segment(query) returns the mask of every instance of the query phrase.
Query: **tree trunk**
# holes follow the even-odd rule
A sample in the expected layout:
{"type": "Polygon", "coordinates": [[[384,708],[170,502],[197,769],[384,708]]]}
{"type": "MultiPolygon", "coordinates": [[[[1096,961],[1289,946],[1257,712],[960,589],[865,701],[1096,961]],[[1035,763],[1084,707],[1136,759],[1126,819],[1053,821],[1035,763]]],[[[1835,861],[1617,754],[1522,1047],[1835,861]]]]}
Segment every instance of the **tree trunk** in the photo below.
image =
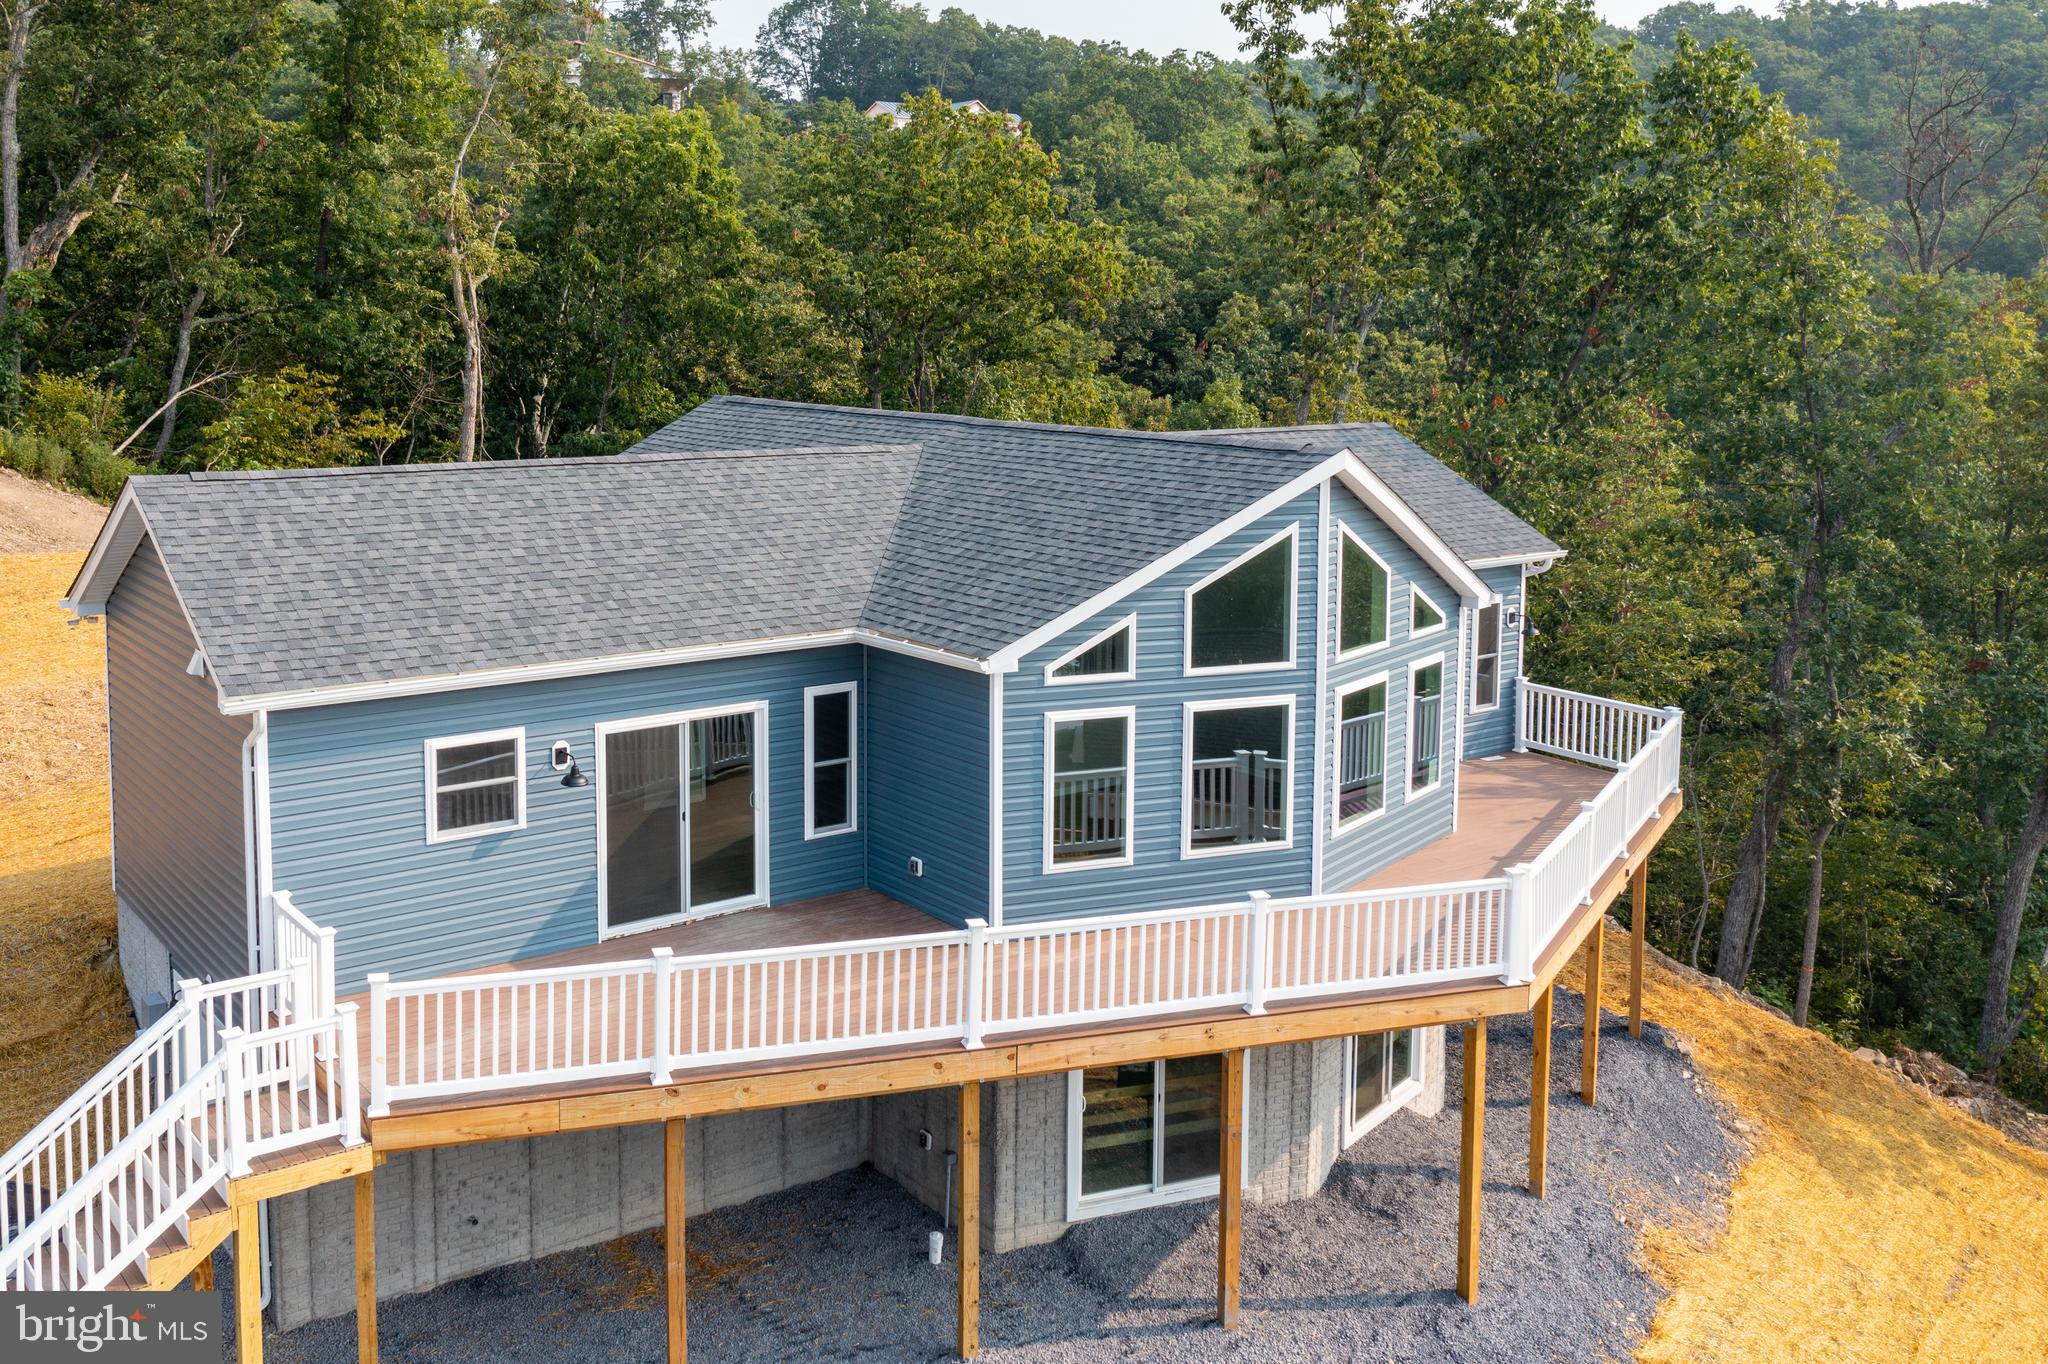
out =
{"type": "MultiPolygon", "coordinates": [[[[18,116],[20,85],[25,69],[32,26],[40,5],[16,0],[10,11],[8,60],[4,75],[0,80],[0,216],[4,216],[4,224],[0,224],[0,248],[4,248],[4,275],[0,275],[0,307],[11,311],[13,304],[6,285],[21,267],[18,116]]],[[[19,386],[21,356],[19,335],[14,332],[10,317],[6,347],[6,413],[12,413],[19,386]]]]}
{"type": "Polygon", "coordinates": [[[1824,882],[1824,849],[1837,824],[1836,818],[1830,816],[1818,828],[1810,840],[1809,871],[1802,955],[1793,1013],[1794,1026],[1804,1027],[1807,1023],[1816,958],[1824,882]]]}
{"type": "Polygon", "coordinates": [[[451,287],[464,347],[461,375],[462,389],[456,456],[461,462],[473,462],[477,455],[483,385],[483,338],[476,283],[468,274],[461,256],[456,254],[451,268],[451,287]]]}
{"type": "Polygon", "coordinates": [[[162,424],[149,463],[160,463],[169,453],[178,418],[180,397],[190,359],[191,340],[208,292],[203,285],[194,289],[180,315],[176,345],[167,388],[167,397],[162,416],[162,424]]]}
{"type": "Polygon", "coordinates": [[[1783,817],[1787,724],[1797,667],[1824,600],[1827,583],[1824,553],[1846,524],[1843,512],[1828,509],[1823,492],[1816,500],[1815,533],[1801,581],[1767,673],[1772,704],[1767,731],[1767,749],[1773,756],[1737,859],[1723,913],[1715,969],[1716,976],[1739,989],[1745,982],[1760,932],[1769,861],[1783,817]]]}
{"type": "Polygon", "coordinates": [[[2028,810],[2010,860],[2001,894],[1976,1047],[1984,1067],[1994,1072],[2022,1026],[2033,993],[2029,990],[2016,1010],[2011,999],[2013,970],[2032,882],[2044,849],[2048,847],[2048,767],[2044,767],[2031,788],[2028,810]]]}

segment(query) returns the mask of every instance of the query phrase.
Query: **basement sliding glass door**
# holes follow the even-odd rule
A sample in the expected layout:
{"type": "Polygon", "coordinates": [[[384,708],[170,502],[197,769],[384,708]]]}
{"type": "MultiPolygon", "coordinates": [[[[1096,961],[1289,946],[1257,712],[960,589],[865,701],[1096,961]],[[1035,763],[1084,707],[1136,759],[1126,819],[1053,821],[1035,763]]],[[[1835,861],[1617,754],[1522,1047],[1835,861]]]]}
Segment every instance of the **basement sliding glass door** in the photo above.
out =
{"type": "Polygon", "coordinates": [[[766,840],[765,805],[759,789],[764,708],[743,709],[599,727],[600,930],[605,936],[649,927],[697,914],[758,903],[764,898],[766,840]]]}
{"type": "Polygon", "coordinates": [[[1070,1095],[1070,1220],[1147,1205],[1210,1195],[1216,1191],[1220,1157],[1221,1057],[1212,1055],[1089,1068],[1073,1074],[1070,1095]]]}

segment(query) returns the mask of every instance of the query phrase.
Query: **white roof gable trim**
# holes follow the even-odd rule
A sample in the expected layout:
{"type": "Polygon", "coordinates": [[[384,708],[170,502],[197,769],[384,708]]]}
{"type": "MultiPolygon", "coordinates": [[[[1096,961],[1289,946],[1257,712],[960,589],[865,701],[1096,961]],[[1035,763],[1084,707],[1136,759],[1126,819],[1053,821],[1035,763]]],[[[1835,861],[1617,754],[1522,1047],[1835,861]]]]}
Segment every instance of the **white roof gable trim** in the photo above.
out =
{"type": "Polygon", "coordinates": [[[1423,520],[1351,451],[1340,451],[1200,535],[998,651],[989,661],[996,672],[1015,672],[1024,656],[1301,495],[1333,478],[1339,479],[1459,593],[1460,598],[1484,607],[1498,597],[1423,520]]]}

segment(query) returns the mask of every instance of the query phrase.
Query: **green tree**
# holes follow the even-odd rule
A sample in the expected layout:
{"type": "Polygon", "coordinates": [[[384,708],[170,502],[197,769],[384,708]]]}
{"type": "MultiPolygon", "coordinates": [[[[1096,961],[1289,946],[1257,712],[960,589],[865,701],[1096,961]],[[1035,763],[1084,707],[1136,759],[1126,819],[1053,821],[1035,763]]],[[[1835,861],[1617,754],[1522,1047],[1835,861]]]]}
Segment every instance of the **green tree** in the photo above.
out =
{"type": "Polygon", "coordinates": [[[1021,408],[1042,409],[1049,380],[1091,383],[1101,344],[1095,330],[1128,287],[1127,252],[1114,232],[1077,226],[1054,190],[1057,160],[998,119],[954,112],[938,94],[913,100],[911,121],[902,130],[844,109],[792,143],[777,242],[815,302],[841,334],[858,343],[860,384],[869,402],[929,410],[987,410],[999,388],[1036,392],[1021,408]]]}

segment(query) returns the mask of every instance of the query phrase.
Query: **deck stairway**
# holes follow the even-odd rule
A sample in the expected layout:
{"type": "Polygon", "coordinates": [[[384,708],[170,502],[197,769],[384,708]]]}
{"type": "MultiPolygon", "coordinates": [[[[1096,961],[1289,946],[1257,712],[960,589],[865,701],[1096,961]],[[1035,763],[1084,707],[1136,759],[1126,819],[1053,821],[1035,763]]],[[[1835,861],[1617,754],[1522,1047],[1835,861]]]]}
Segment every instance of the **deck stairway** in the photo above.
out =
{"type": "Polygon", "coordinates": [[[0,1289],[19,1290],[161,1289],[177,1283],[230,1233],[236,1203],[295,1187],[335,1176],[335,1158],[368,1151],[363,1145],[354,1005],[334,1003],[332,930],[317,929],[280,894],[272,905],[278,969],[218,983],[182,982],[175,1005],[0,1159],[0,1206],[7,1223],[0,1245],[0,1289]]]}

